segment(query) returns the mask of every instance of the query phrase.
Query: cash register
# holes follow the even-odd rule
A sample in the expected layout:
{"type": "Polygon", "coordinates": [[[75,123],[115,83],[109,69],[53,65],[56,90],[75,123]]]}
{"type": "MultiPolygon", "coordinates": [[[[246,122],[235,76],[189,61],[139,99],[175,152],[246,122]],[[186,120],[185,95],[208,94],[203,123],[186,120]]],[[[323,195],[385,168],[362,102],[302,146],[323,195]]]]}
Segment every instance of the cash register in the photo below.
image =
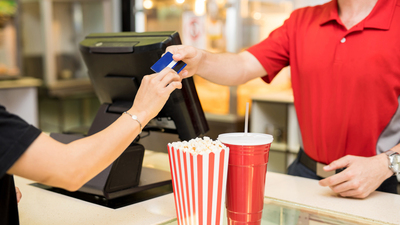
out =
{"type": "MultiPolygon", "coordinates": [[[[88,35],[80,44],[80,51],[88,70],[88,74],[96,94],[100,101],[101,105],[87,135],[91,135],[102,130],[116,120],[122,113],[130,108],[140,85],[143,76],[154,73],[150,68],[154,63],[158,61],[165,52],[168,46],[182,44],[178,32],[145,32],[97,33],[88,35]]],[[[87,183],[75,193],[55,188],[49,188],[60,193],[95,203],[114,208],[130,204],[168,192],[172,191],[170,173],[150,168],[142,167],[145,147],[138,143],[139,135],[117,160],[87,183]]],[[[143,128],[143,131],[172,133],[177,135],[180,140],[188,140],[205,134],[209,128],[197,94],[193,78],[182,79],[182,89],[174,91],[159,114],[143,128]]],[[[61,134],[52,133],[51,137],[65,144],[83,137],[79,135],[61,134]]]]}

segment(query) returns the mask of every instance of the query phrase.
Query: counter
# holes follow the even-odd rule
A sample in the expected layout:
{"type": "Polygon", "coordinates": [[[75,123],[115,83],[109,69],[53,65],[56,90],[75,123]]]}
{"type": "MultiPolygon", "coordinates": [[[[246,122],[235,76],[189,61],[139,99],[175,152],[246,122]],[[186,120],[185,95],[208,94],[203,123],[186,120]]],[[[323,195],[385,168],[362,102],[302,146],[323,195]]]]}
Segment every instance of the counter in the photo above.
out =
{"type": "Polygon", "coordinates": [[[5,80],[7,79],[1,80],[0,81],[0,89],[4,89],[21,88],[33,87],[37,87],[42,85],[42,81],[40,79],[29,77],[20,77],[22,78],[11,79],[5,80]]]}
{"type": "MultiPolygon", "coordinates": [[[[101,224],[125,225],[134,224],[146,225],[155,224],[169,224],[176,219],[173,194],[169,194],[132,205],[117,209],[111,209],[31,186],[32,181],[15,176],[16,184],[22,192],[23,197],[19,205],[20,221],[22,225],[38,225],[57,224],[61,225],[72,224],[86,225],[101,224]]],[[[316,215],[327,215],[334,218],[343,219],[348,219],[352,221],[360,221],[354,224],[400,224],[400,195],[377,192],[372,193],[370,197],[362,200],[338,197],[328,188],[319,186],[317,181],[273,172],[267,172],[267,183],[265,191],[266,204],[273,203],[294,207],[308,212],[312,212],[316,215]]],[[[168,158],[167,154],[158,152],[146,151],[144,163],[146,167],[155,167],[169,172],[168,158]]]]}

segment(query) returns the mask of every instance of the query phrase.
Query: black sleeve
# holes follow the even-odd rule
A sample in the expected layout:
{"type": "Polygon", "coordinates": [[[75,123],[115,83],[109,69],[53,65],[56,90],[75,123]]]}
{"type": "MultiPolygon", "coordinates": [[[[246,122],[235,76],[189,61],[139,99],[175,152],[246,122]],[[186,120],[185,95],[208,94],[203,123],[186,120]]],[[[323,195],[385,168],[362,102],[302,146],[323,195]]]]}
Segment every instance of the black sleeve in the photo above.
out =
{"type": "Polygon", "coordinates": [[[19,223],[19,219],[17,203],[16,194],[13,177],[12,175],[4,174],[0,179],[0,224],[3,225],[18,225],[19,223]]]}
{"type": "Polygon", "coordinates": [[[19,117],[6,111],[5,107],[0,105],[0,178],[5,175],[8,169],[14,164],[30,145],[39,135],[41,132],[40,130],[29,124],[19,117]]]}

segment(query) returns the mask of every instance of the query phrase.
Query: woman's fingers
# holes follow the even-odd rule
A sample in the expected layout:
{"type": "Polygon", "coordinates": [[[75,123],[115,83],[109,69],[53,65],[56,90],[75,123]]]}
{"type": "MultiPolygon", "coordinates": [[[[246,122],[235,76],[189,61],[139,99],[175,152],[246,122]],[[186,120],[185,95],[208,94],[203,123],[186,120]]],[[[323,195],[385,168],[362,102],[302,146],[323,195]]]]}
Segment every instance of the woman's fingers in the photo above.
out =
{"type": "MultiPolygon", "coordinates": [[[[142,111],[146,111],[147,119],[150,119],[157,115],[168,99],[171,93],[176,89],[182,87],[181,81],[181,77],[173,70],[169,68],[166,68],[159,73],[156,73],[149,75],[144,76],[141,83],[140,87],[135,97],[134,102],[132,108],[140,109],[142,111]]],[[[146,118],[143,120],[146,121],[146,118]]]]}
{"type": "Polygon", "coordinates": [[[181,89],[182,87],[182,83],[179,81],[176,81],[169,83],[166,88],[167,93],[169,93],[169,94],[173,92],[176,89],[181,89]]]}
{"type": "Polygon", "coordinates": [[[17,187],[15,187],[16,193],[17,203],[19,203],[22,197],[22,194],[19,188],[17,187]]]}
{"type": "Polygon", "coordinates": [[[152,77],[151,81],[153,84],[154,85],[159,85],[161,89],[163,87],[167,87],[171,82],[175,81],[180,82],[182,79],[173,69],[169,68],[165,68],[159,73],[157,73],[149,76],[155,76],[153,77],[152,77]]]}

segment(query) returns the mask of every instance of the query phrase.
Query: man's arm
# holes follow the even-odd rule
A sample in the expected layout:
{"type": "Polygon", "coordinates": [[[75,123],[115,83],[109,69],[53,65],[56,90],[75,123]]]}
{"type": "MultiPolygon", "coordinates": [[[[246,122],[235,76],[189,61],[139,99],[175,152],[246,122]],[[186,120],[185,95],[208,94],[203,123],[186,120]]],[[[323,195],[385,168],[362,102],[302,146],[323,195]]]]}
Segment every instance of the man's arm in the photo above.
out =
{"type": "Polygon", "coordinates": [[[181,75],[184,77],[192,76],[196,74],[216,84],[231,86],[243,84],[255,78],[265,76],[268,74],[258,60],[250,53],[246,51],[239,53],[213,53],[195,48],[190,46],[178,45],[180,46],[171,46],[167,48],[167,51],[172,52],[174,60],[178,61],[183,60],[187,65],[181,75]]]}
{"type": "MultiPolygon", "coordinates": [[[[55,140],[43,133],[33,142],[25,152],[7,172],[7,173],[16,175],[40,182],[47,185],[59,187],[72,191],[76,190],[112,163],[130,144],[140,131],[139,124],[129,116],[122,114],[115,122],[105,129],[91,136],[77,140],[68,144],[63,144],[55,140]]],[[[177,88],[181,88],[181,78],[172,69],[165,69],[159,73],[147,76],[143,80],[136,96],[132,107],[128,112],[137,116],[143,125],[147,124],[161,109],[169,97],[170,93],[177,88]]]]}
{"type": "MultiPolygon", "coordinates": [[[[323,169],[327,171],[333,171],[342,168],[347,168],[339,173],[319,181],[319,184],[323,186],[328,186],[336,193],[344,197],[365,198],[378,188],[386,179],[393,175],[393,173],[388,166],[388,158],[385,152],[372,157],[346,156],[334,161],[323,169]]],[[[400,153],[400,144],[392,148],[391,150],[400,153]]]]}

